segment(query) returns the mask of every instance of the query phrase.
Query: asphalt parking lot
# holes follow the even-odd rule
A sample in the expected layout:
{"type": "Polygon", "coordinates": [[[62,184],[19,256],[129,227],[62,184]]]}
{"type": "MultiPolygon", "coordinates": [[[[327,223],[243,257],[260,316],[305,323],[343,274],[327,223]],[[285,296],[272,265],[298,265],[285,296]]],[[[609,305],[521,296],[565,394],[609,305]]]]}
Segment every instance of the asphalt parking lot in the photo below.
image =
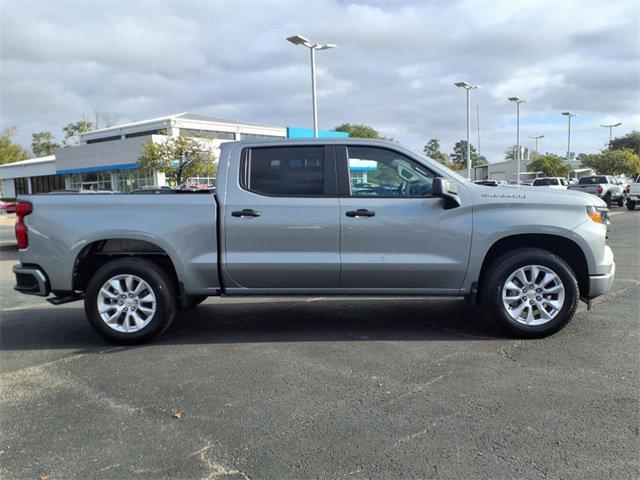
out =
{"type": "Polygon", "coordinates": [[[180,314],[171,328],[156,342],[135,348],[115,347],[104,342],[88,325],[80,302],[54,307],[41,299],[14,294],[10,269],[17,259],[16,251],[1,251],[0,269],[2,308],[0,323],[0,477],[10,479],[114,478],[251,479],[313,478],[350,479],[381,478],[594,478],[638,478],[640,474],[639,355],[640,291],[640,213],[614,207],[609,243],[615,252],[618,270],[613,292],[597,300],[591,313],[582,304],[572,324],[549,339],[524,341],[505,338],[460,300],[316,298],[210,300],[193,311],[180,314]]]}

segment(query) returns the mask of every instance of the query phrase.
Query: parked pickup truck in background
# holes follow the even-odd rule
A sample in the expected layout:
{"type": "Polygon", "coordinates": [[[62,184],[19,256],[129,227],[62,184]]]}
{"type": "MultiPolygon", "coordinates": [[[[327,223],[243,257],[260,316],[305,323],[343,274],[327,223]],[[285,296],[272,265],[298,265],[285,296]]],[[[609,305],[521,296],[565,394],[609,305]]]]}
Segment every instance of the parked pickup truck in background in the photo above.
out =
{"type": "Polygon", "coordinates": [[[439,164],[417,155],[393,143],[369,140],[327,140],[232,141],[221,146],[215,194],[206,191],[158,194],[32,195],[18,198],[16,233],[21,264],[14,266],[18,292],[49,297],[53,304],[84,298],[86,316],[98,332],[110,341],[126,344],[143,342],[161,333],[172,323],[177,310],[193,307],[210,295],[379,295],[462,296],[510,333],[525,337],[542,337],[560,330],[573,316],[580,298],[589,300],[610,290],[616,269],[611,249],[605,244],[607,207],[600,198],[571,191],[509,186],[498,189],[474,184],[439,164]]]}
{"type": "Polygon", "coordinates": [[[566,178],[558,177],[541,177],[535,179],[531,185],[537,187],[542,186],[555,189],[565,189],[569,186],[569,182],[566,178]]]}
{"type": "Polygon", "coordinates": [[[627,188],[627,197],[626,204],[628,210],[635,210],[636,206],[640,204],[640,175],[638,175],[634,182],[629,184],[627,188]]]}
{"type": "Polygon", "coordinates": [[[625,198],[625,194],[624,187],[621,182],[612,176],[601,175],[593,176],[581,177],[577,184],[569,185],[568,189],[596,195],[604,200],[608,207],[614,202],[620,206],[624,206],[625,198]]]}

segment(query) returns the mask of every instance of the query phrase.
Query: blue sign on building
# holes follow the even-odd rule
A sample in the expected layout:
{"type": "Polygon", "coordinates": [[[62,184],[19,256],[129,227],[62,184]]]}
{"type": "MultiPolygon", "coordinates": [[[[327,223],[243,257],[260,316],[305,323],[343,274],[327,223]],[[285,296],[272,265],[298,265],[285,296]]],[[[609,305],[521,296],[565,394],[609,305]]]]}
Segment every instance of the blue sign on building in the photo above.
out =
{"type": "MultiPolygon", "coordinates": [[[[301,139],[314,137],[313,133],[313,129],[296,127],[286,127],[287,134],[287,138],[301,139]]],[[[318,138],[348,138],[349,134],[345,132],[340,132],[328,130],[318,130],[318,138]]]]}

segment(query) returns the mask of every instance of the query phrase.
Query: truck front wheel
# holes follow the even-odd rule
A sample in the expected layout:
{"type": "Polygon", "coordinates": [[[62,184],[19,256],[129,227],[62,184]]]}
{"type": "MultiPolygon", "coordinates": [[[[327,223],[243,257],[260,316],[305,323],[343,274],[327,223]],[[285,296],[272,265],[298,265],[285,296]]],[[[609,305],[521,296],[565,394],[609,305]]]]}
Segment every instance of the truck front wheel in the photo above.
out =
{"type": "Polygon", "coordinates": [[[509,333],[522,338],[542,338],[559,331],[571,320],[577,308],[579,299],[579,291],[575,274],[566,262],[556,255],[546,250],[534,248],[523,248],[508,252],[494,261],[486,273],[482,288],[483,305],[490,320],[509,333]]]}
{"type": "Polygon", "coordinates": [[[125,258],[111,261],[98,269],[89,282],[85,292],[85,312],[90,323],[101,336],[114,343],[127,345],[143,343],[161,334],[173,321],[177,309],[175,288],[171,279],[161,267],[149,260],[138,258],[125,258]]]}

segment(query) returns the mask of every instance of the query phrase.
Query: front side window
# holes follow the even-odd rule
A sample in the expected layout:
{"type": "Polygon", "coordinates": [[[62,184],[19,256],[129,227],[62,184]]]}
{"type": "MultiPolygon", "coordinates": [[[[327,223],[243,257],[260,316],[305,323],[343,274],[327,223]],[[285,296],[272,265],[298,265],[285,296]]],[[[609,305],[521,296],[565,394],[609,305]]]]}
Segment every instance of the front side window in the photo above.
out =
{"type": "Polygon", "coordinates": [[[374,147],[354,147],[348,147],[348,158],[349,180],[351,196],[394,197],[412,197],[428,195],[431,191],[435,174],[399,153],[390,150],[374,147]]]}
{"type": "Polygon", "coordinates": [[[253,192],[266,195],[281,196],[321,196],[325,195],[324,162],[324,147],[287,147],[285,148],[258,148],[250,149],[246,161],[245,170],[244,187],[253,192]]]}

